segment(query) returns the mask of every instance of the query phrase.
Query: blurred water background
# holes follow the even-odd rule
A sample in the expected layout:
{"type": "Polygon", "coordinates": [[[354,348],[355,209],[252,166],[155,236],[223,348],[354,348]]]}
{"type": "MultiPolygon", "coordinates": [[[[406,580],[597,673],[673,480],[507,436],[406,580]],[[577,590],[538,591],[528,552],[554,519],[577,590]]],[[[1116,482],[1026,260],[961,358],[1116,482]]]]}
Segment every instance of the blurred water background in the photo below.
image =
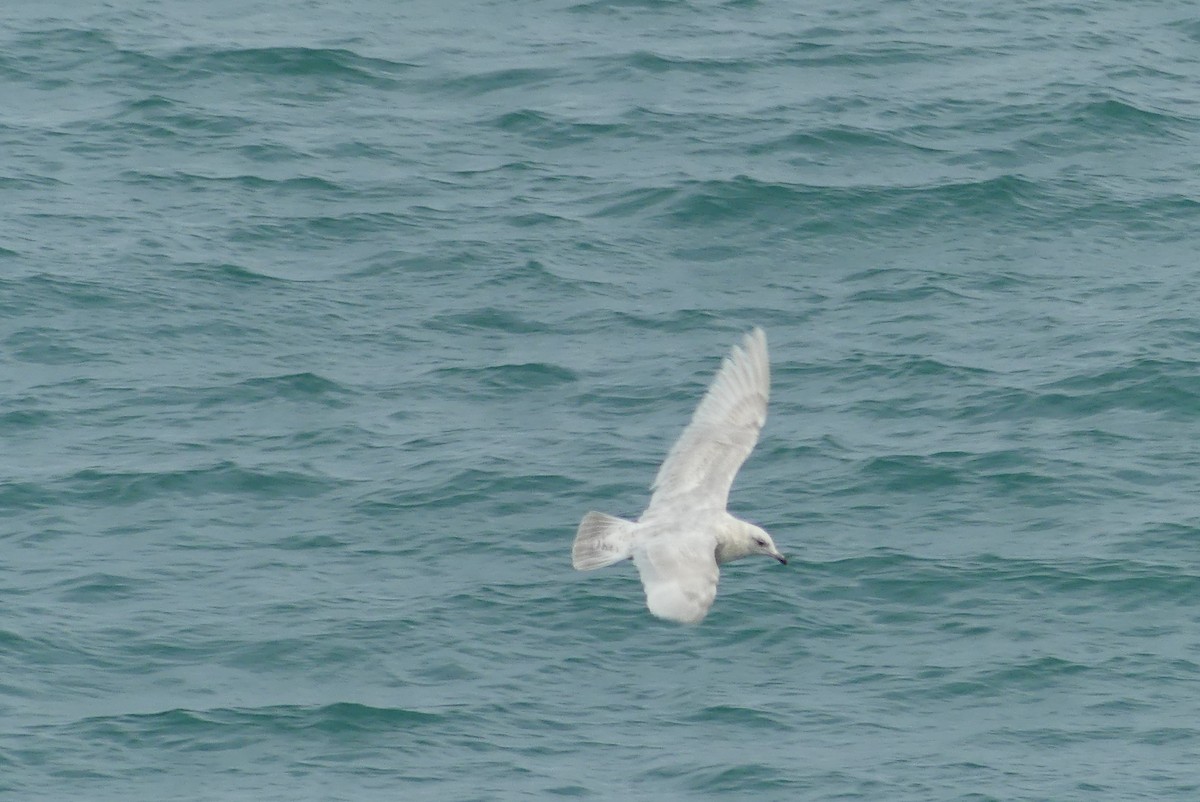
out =
{"type": "Polygon", "coordinates": [[[484,2],[63,2],[0,9],[0,795],[7,799],[244,800],[778,799],[783,800],[1196,800],[1200,776],[1200,18],[1187,2],[803,2],[676,0],[484,2]],[[755,323],[768,331],[775,377],[765,437],[735,484],[731,507],[770,530],[793,564],[750,561],[727,566],[714,610],[700,628],[680,628],[649,617],[631,566],[583,576],[568,564],[575,525],[587,509],[637,515],[655,470],[729,346],[755,323]]]}

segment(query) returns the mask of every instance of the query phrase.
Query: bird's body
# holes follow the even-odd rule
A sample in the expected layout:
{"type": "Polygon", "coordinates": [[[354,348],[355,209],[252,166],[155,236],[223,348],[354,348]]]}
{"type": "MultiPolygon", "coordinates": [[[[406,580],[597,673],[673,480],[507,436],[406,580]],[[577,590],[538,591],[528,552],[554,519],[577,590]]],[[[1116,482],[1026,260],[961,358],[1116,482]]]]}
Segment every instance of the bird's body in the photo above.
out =
{"type": "Polygon", "coordinates": [[[689,423],[661,466],[653,484],[650,504],[636,522],[589,511],[579,526],[571,555],[575,569],[591,570],[632,558],[641,578],[650,611],[657,616],[682,623],[696,623],[703,619],[715,599],[720,564],[752,554],[765,554],[787,564],[768,534],[759,527],[736,518],[725,511],[729,490],[736,473],[754,447],[765,420],[770,380],[765,333],[756,327],[726,359],[689,423]]]}

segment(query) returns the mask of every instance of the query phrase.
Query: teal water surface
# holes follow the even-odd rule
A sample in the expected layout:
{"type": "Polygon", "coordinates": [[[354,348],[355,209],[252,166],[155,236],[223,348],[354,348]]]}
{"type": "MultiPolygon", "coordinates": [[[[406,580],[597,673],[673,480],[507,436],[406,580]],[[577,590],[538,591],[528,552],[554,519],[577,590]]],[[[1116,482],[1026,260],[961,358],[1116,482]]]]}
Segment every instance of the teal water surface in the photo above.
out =
{"type": "Polygon", "coordinates": [[[182,3],[10,3],[0,14],[0,685],[0,798],[112,800],[503,800],[516,799],[1195,800],[1200,787],[1200,21],[1185,2],[804,3],[673,1],[182,3]],[[649,616],[630,565],[584,575],[569,568],[573,530],[587,509],[636,516],[656,469],[728,348],[754,324],[769,335],[775,384],[765,435],[735,484],[731,508],[770,530],[792,565],[753,560],[727,566],[714,610],[700,627],[676,627],[649,616]]]}

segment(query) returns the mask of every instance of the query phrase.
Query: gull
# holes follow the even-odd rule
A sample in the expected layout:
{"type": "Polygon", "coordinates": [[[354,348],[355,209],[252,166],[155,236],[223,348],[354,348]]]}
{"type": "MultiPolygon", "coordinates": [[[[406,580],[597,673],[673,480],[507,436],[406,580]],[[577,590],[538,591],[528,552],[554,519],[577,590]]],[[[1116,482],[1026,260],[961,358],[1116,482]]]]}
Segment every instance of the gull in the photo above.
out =
{"type": "Polygon", "coordinates": [[[714,602],[721,564],[754,554],[770,556],[786,566],[787,562],[767,532],[726,512],[729,491],[736,474],[753,449],[766,418],[770,379],[766,335],[756,326],[726,358],[686,428],[667,455],[654,480],[649,505],[636,522],[593,511],[587,513],[579,525],[572,549],[572,564],[576,570],[589,571],[631,559],[639,572],[650,613],[677,623],[700,623],[714,602]]]}

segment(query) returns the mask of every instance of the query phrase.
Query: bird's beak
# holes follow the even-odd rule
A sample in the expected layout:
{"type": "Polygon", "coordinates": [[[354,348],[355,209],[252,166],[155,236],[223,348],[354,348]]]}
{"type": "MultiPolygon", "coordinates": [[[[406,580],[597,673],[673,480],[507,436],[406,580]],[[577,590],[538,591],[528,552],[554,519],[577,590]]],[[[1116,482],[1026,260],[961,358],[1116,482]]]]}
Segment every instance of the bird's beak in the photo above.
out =
{"type": "Polygon", "coordinates": [[[789,564],[787,558],[782,554],[777,551],[773,551],[770,556],[771,556],[778,560],[781,564],[785,565],[789,564]]]}

